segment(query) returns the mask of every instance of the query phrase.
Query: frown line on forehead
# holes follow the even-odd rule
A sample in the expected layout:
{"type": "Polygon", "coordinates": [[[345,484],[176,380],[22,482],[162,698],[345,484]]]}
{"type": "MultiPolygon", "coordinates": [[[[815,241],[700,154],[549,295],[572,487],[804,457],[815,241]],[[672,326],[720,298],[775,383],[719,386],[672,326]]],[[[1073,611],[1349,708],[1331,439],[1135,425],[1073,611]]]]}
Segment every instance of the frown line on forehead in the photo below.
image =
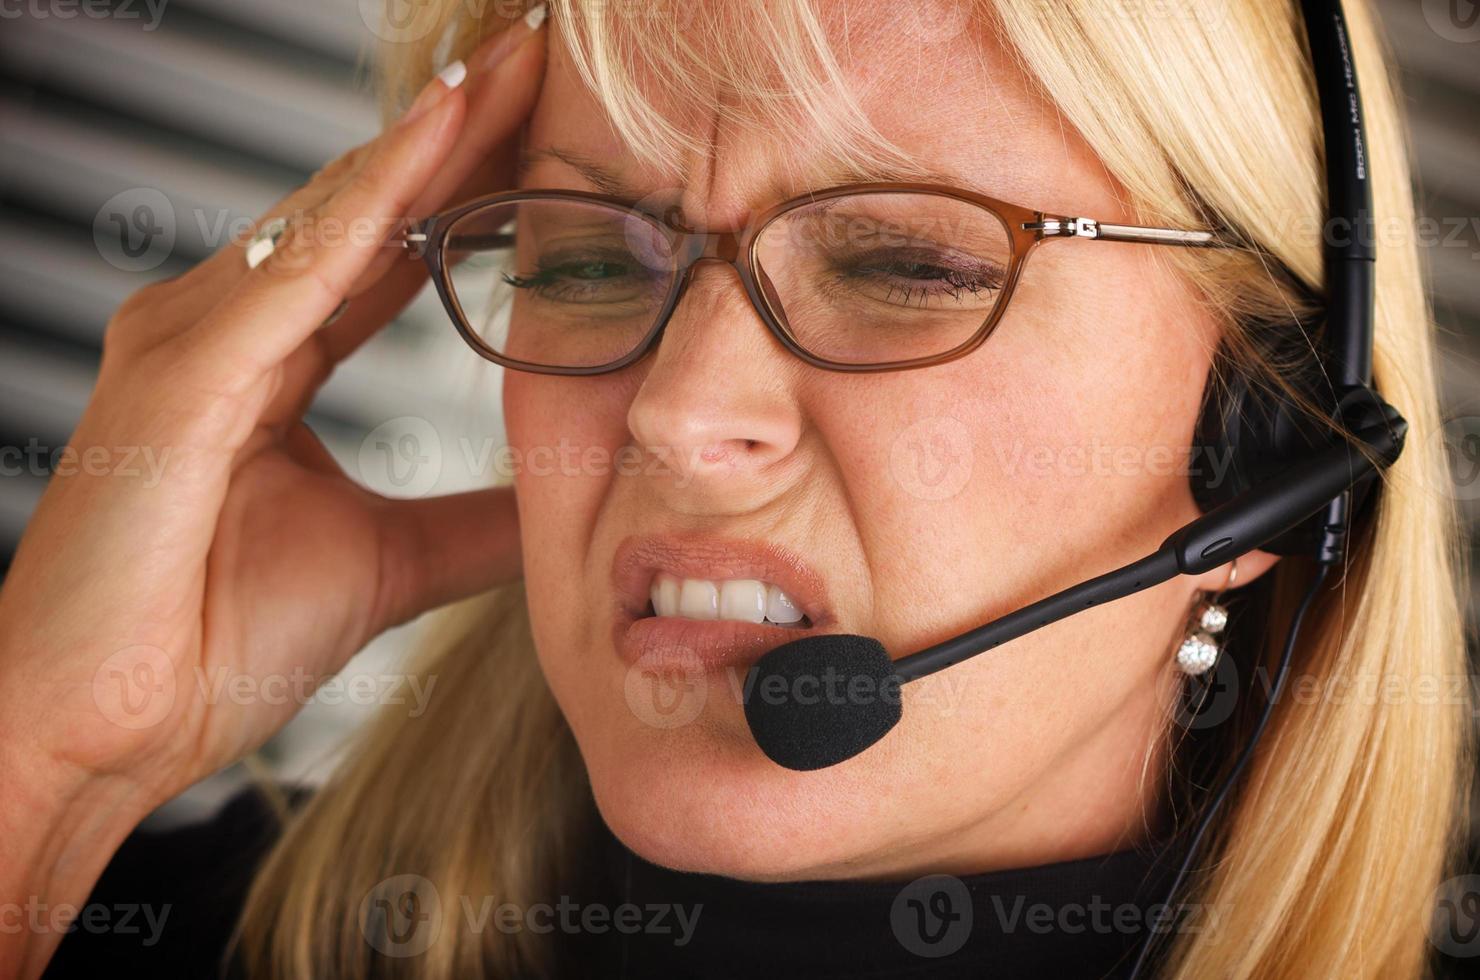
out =
{"type": "MultiPolygon", "coordinates": [[[[803,194],[845,184],[868,182],[914,182],[973,189],[973,182],[955,170],[924,167],[882,167],[856,166],[832,162],[809,168],[807,173],[774,174],[770,180],[759,184],[752,205],[762,207],[803,194]]],[[[684,187],[672,185],[663,186],[633,173],[634,169],[618,163],[599,161],[579,151],[553,146],[531,148],[520,157],[517,176],[522,186],[546,164],[567,168],[594,190],[629,202],[680,197],[684,187]]]]}

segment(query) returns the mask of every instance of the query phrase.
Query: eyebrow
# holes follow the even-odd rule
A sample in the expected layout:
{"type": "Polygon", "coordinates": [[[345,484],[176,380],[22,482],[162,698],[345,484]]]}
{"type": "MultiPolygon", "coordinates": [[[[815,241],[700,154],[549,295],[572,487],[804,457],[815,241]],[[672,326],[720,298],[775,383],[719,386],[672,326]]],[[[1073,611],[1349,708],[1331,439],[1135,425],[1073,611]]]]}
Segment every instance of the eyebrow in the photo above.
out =
{"type": "MultiPolygon", "coordinates": [[[[528,151],[519,158],[517,173],[521,182],[537,164],[553,160],[560,162],[575,171],[600,192],[614,197],[635,200],[643,196],[642,192],[612,167],[582,153],[558,147],[544,147],[528,151]]],[[[952,171],[941,171],[924,168],[865,168],[847,164],[822,171],[810,189],[816,191],[845,184],[885,182],[892,183],[923,183],[970,189],[973,183],[963,175],[952,171]]],[[[777,180],[768,187],[769,201],[785,200],[800,195],[777,180]]]]}
{"type": "Polygon", "coordinates": [[[540,163],[552,160],[562,163],[574,170],[599,191],[610,196],[632,200],[636,200],[639,196],[634,187],[613,169],[587,156],[557,147],[545,147],[521,154],[517,167],[517,178],[521,183],[533,168],[540,163]]]}
{"type": "Polygon", "coordinates": [[[856,183],[905,183],[942,185],[961,189],[974,190],[973,182],[962,174],[950,171],[921,168],[897,168],[891,167],[871,168],[845,165],[824,171],[819,187],[825,187],[856,183]]]}

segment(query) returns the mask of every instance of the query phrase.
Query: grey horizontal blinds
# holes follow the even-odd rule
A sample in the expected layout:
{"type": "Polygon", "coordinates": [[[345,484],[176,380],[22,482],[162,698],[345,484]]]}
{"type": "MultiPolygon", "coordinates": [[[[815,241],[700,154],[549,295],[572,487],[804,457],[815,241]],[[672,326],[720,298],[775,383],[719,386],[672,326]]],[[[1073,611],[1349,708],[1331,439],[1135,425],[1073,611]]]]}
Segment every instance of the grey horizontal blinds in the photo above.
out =
{"type": "MultiPolygon", "coordinates": [[[[322,165],[377,132],[378,116],[367,80],[372,37],[355,0],[167,0],[156,23],[144,0],[128,0],[102,9],[108,16],[59,16],[55,11],[87,5],[17,5],[0,20],[0,444],[25,451],[25,463],[7,467],[0,485],[0,563],[10,554],[45,483],[45,454],[64,445],[86,402],[97,364],[104,324],[125,297],[148,282],[177,274],[219,247],[232,224],[259,214],[322,165]],[[170,228],[140,259],[122,253],[116,221],[135,222],[141,205],[155,228],[170,228]]],[[[485,443],[500,436],[495,372],[463,347],[434,297],[426,296],[339,369],[315,403],[310,422],[349,470],[355,471],[368,433],[434,427],[446,457],[433,491],[454,490],[494,478],[478,466],[485,443]]]]}

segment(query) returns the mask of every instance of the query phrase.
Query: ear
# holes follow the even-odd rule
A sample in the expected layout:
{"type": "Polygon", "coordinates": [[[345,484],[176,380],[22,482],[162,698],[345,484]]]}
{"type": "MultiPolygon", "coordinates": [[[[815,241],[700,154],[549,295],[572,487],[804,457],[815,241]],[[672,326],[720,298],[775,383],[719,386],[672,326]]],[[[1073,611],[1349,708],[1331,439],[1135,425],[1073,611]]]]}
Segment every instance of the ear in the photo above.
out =
{"type": "Polygon", "coordinates": [[[1258,579],[1278,563],[1280,556],[1256,550],[1238,558],[1235,562],[1226,563],[1192,579],[1197,589],[1201,591],[1216,593],[1229,588],[1234,566],[1237,565],[1237,576],[1231,587],[1235,589],[1243,587],[1258,579]]]}

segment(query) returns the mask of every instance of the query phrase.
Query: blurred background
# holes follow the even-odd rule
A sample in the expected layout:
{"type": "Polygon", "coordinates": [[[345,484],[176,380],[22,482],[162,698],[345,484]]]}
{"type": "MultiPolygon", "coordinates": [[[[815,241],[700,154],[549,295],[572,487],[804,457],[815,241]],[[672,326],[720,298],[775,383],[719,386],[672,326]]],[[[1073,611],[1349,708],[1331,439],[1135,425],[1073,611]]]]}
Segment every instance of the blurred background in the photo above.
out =
{"type": "MultiPolygon", "coordinates": [[[[243,221],[258,214],[321,165],[376,132],[379,123],[366,69],[382,0],[27,0],[0,4],[0,570],[5,566],[44,487],[54,452],[65,445],[92,387],[104,324],[123,299],[148,281],[177,274],[218,248],[243,221]]],[[[1468,510],[1472,532],[1480,523],[1480,315],[1480,6],[1471,0],[1381,0],[1380,7],[1402,70],[1414,128],[1424,227],[1441,337],[1454,494],[1468,510]]],[[[309,422],[349,471],[389,494],[452,492],[489,479],[489,453],[501,440],[496,374],[459,341],[436,299],[425,297],[339,369],[315,403],[309,422]]],[[[397,664],[423,628],[415,623],[386,635],[354,660],[345,673],[372,681],[318,698],[265,749],[268,763],[282,779],[315,780],[331,765],[342,736],[395,690],[397,664]]],[[[211,808],[245,778],[238,767],[203,783],[153,819],[169,823],[211,808]]]]}

